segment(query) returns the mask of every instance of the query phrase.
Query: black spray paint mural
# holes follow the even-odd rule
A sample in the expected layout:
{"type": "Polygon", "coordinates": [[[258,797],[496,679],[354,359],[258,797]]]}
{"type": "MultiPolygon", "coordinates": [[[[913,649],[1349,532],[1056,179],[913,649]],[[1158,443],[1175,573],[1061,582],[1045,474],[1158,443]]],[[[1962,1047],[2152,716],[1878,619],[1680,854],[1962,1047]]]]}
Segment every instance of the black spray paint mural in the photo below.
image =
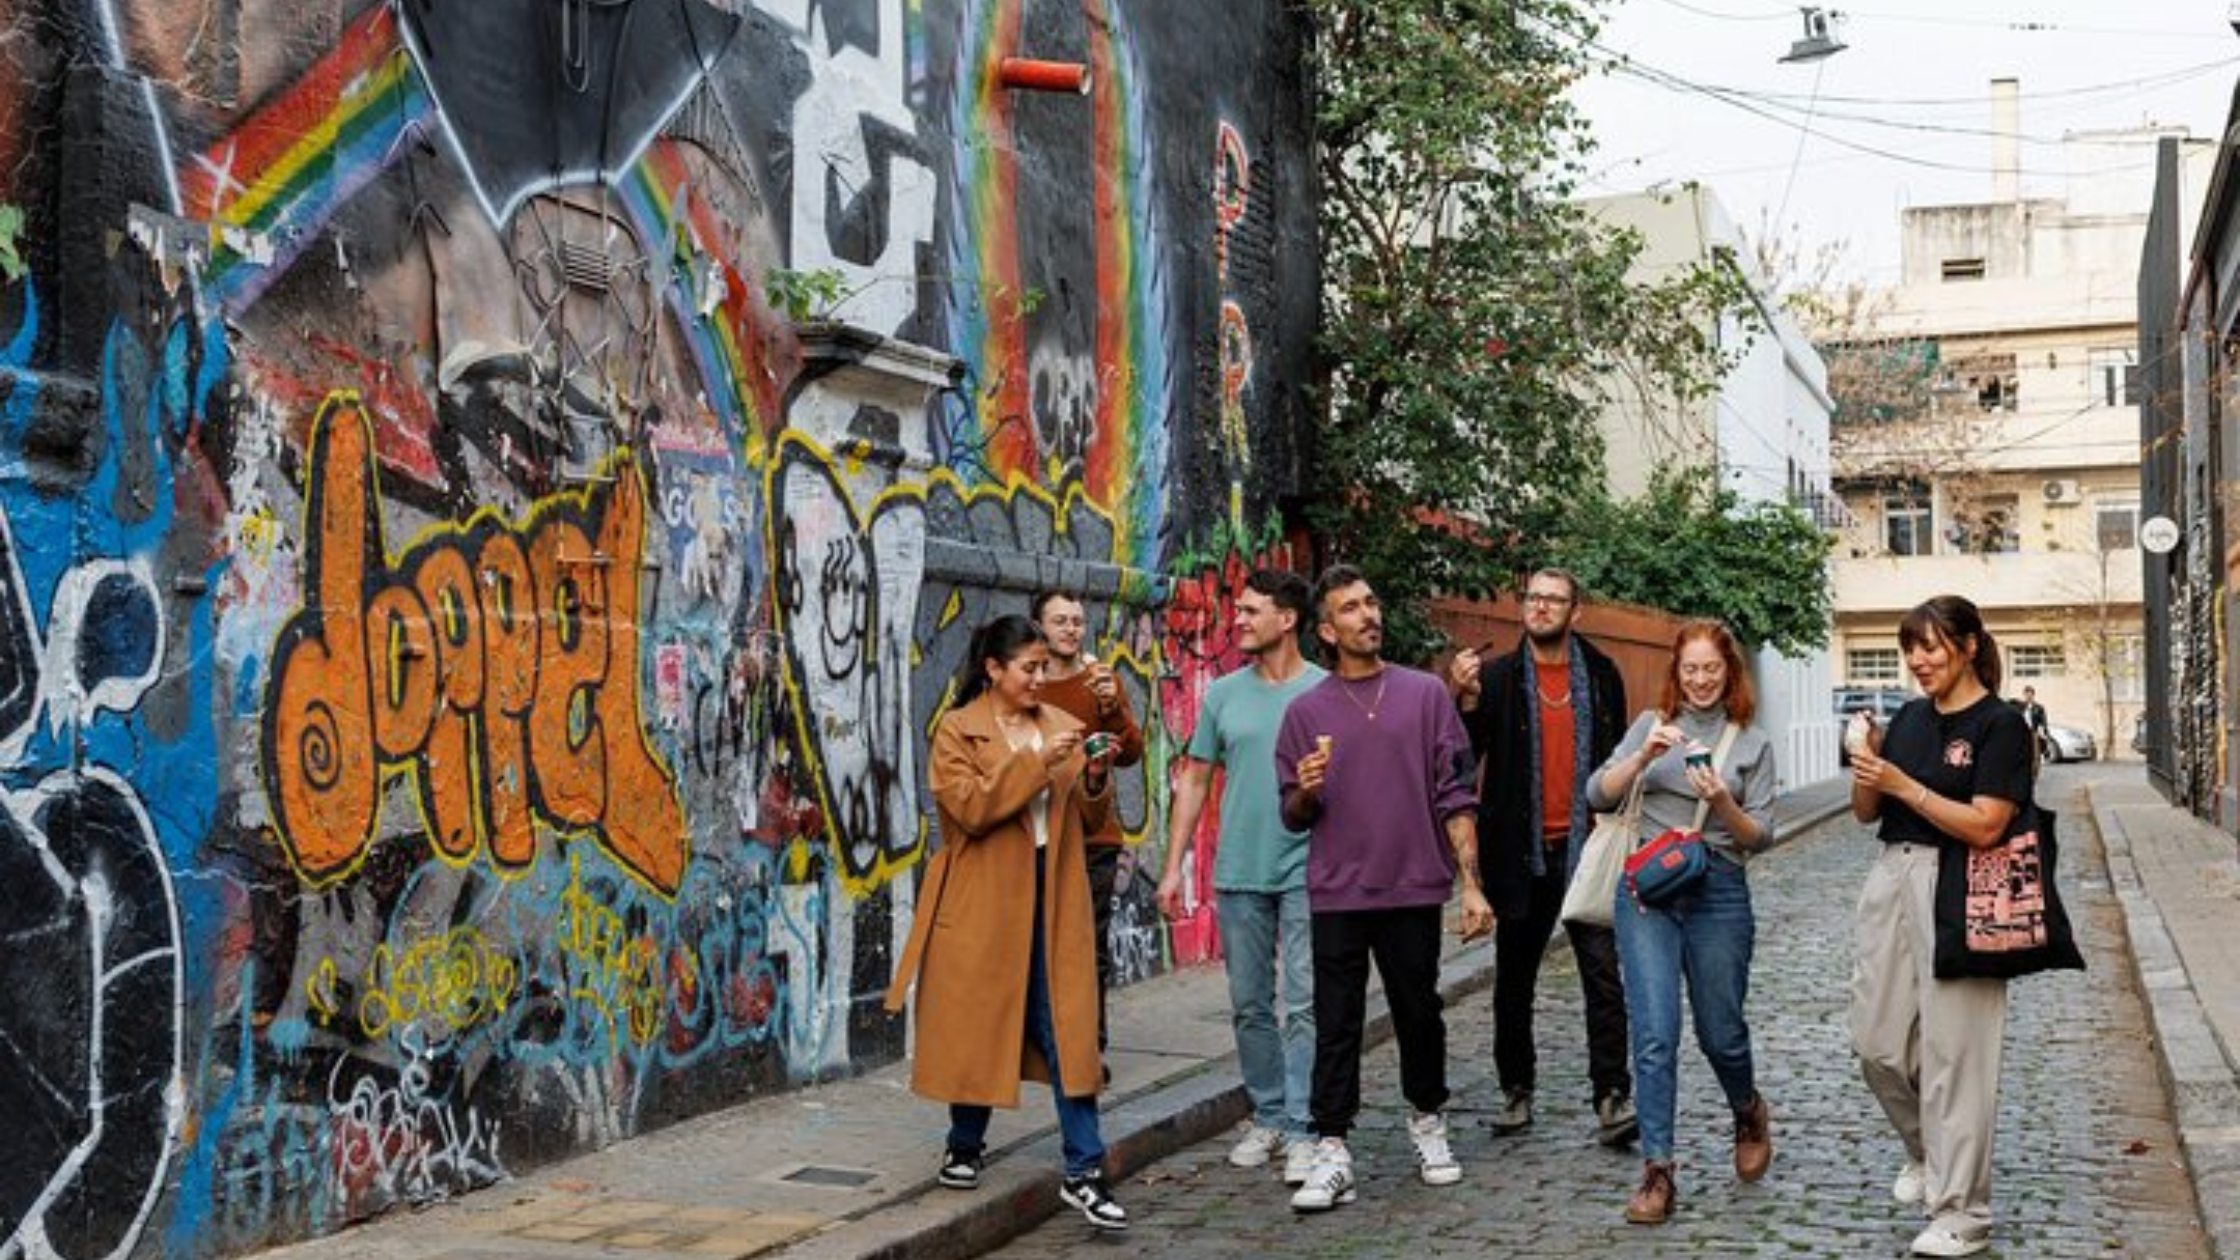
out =
{"type": "MultiPolygon", "coordinates": [[[[0,1140],[0,1260],[232,1253],[466,1189],[747,1096],[898,1058],[904,1029],[877,1008],[933,834],[921,759],[974,625],[1051,584],[1080,589],[1158,748],[1184,737],[1202,687],[1224,663],[1223,600],[1267,546],[1297,462],[1298,394],[1315,305],[1298,30],[1275,0],[1191,9],[1109,0],[511,0],[246,6],[241,0],[0,2],[0,201],[22,210],[28,271],[0,293],[0,1111],[29,1119],[0,1140]],[[1018,91],[999,70],[1015,54],[1087,66],[1087,96],[1018,91]]],[[[1140,877],[1127,885],[1117,944],[1129,978],[1211,948],[1165,935],[1140,877]]],[[[1123,781],[1124,830],[1140,846],[1162,834],[1163,753],[1123,781]]]]}

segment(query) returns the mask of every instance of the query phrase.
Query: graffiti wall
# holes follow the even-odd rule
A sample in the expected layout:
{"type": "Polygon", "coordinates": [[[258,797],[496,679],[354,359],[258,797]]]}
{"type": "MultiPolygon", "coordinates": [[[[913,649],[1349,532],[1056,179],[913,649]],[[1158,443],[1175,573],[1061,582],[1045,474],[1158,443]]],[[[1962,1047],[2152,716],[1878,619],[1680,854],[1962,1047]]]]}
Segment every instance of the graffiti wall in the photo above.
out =
{"type": "Polygon", "coordinates": [[[1171,758],[1230,649],[1229,609],[1249,564],[1280,558],[1283,510],[1297,489],[1316,282],[1300,29],[1280,0],[1187,6],[1132,0],[508,0],[274,4],[237,0],[0,0],[0,790],[0,1114],[0,1260],[228,1255],[471,1188],[710,1109],[898,1059],[905,1029],[879,1005],[935,833],[922,759],[975,625],[1053,584],[1081,591],[1155,748],[1120,786],[1130,854],[1114,942],[1128,980],[1219,951],[1205,916],[1170,929],[1153,911],[1171,758]],[[1018,56],[1082,65],[1082,93],[1014,87],[1003,65],[1018,56]]]}

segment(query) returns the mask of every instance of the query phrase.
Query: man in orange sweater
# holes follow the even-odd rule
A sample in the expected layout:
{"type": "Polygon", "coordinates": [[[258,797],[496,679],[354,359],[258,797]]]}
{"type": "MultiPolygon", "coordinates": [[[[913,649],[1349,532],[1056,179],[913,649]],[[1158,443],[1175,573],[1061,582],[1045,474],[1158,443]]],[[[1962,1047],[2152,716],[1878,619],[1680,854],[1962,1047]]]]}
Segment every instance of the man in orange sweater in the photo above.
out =
{"type": "MultiPolygon", "coordinates": [[[[1049,660],[1041,691],[1041,702],[1054,705],[1083,722],[1086,734],[1106,733],[1118,743],[1112,766],[1127,767],[1140,763],[1144,749],[1143,734],[1112,667],[1085,649],[1088,628],[1083,600],[1068,591],[1039,592],[1031,606],[1031,615],[1045,636],[1049,660]]],[[[1123,844],[1117,811],[1103,829],[1087,837],[1087,863],[1093,906],[1099,1000],[1099,1046],[1101,1054],[1109,1040],[1104,1008],[1113,970],[1110,931],[1114,893],[1123,844]]]]}

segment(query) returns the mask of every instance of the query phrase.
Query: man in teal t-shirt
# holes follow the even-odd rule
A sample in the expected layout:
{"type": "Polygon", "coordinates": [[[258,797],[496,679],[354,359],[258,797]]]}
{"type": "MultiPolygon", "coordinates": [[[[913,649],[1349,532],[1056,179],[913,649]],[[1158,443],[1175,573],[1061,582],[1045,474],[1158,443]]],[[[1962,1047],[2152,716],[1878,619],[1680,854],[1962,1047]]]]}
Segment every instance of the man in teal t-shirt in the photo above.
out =
{"type": "Polygon", "coordinates": [[[1282,717],[1292,699],[1320,682],[1326,672],[1303,659],[1297,630],[1310,611],[1311,587],[1297,574],[1263,568],[1252,573],[1238,599],[1235,623],[1238,645],[1254,662],[1212,683],[1174,782],[1167,857],[1157,898],[1169,919],[1184,917],[1182,873],[1217,764],[1225,774],[1212,887],[1230,990],[1241,1072],[1254,1109],[1252,1121],[1228,1159],[1238,1167],[1262,1167],[1281,1151],[1287,1183],[1302,1184],[1313,1164],[1308,1110],[1315,1041],[1312,990],[1311,921],[1305,885],[1307,834],[1286,830],[1281,821],[1274,752],[1282,717]],[[1275,1006],[1279,958],[1283,1007],[1280,1029],[1275,1006]]]}

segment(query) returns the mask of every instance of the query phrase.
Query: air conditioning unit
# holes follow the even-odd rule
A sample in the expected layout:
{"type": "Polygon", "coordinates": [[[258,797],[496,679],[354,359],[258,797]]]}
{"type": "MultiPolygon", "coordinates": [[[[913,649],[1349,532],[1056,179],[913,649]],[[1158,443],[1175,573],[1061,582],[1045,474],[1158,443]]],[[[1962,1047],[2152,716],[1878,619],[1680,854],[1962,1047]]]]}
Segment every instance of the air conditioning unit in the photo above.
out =
{"type": "Polygon", "coordinates": [[[2081,488],[2079,482],[2073,479],[2051,479],[2044,482],[2042,489],[2044,501],[2050,505],[2073,505],[2081,501],[2081,488]]]}

